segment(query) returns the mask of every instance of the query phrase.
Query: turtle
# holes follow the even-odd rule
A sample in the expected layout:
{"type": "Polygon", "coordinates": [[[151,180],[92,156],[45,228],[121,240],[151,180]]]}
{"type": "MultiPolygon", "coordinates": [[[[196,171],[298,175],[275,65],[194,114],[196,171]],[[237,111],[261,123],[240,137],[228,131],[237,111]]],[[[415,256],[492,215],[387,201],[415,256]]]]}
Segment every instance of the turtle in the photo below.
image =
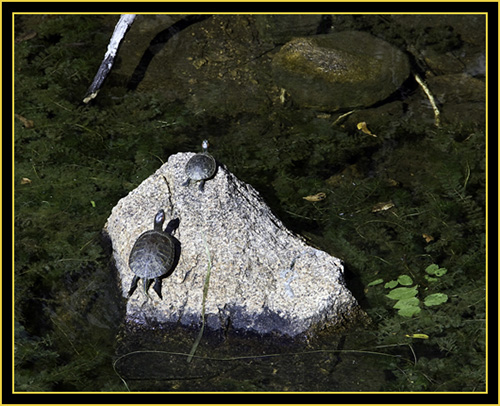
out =
{"type": "Polygon", "coordinates": [[[147,290],[154,279],[154,290],[162,300],[161,291],[161,281],[160,277],[167,274],[172,270],[175,260],[175,241],[168,226],[163,232],[163,226],[165,219],[165,212],[161,208],[156,214],[154,218],[154,229],[145,232],[140,235],[136,241],[131,251],[129,258],[129,267],[135,275],[128,293],[129,298],[137,286],[139,279],[143,278],[144,293],[149,297],[147,290]]]}
{"type": "Polygon", "coordinates": [[[208,140],[203,140],[202,145],[203,152],[197,154],[191,157],[187,163],[185,169],[188,179],[181,186],[188,186],[191,180],[195,181],[199,181],[199,190],[203,192],[204,190],[204,184],[206,180],[214,176],[217,167],[215,159],[207,151],[209,145],[208,140]]]}

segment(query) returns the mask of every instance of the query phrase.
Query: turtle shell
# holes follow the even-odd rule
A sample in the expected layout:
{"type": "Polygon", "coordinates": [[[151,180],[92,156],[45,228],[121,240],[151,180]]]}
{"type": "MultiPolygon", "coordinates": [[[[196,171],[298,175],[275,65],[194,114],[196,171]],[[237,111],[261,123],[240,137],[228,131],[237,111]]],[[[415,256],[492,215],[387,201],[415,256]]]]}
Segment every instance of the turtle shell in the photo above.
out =
{"type": "Polygon", "coordinates": [[[190,158],[186,165],[185,169],[187,176],[191,179],[195,181],[205,180],[211,178],[215,174],[216,168],[216,163],[214,158],[208,153],[204,152],[205,153],[199,153],[190,158]]]}
{"type": "Polygon", "coordinates": [[[142,278],[151,279],[159,277],[170,271],[174,263],[175,251],[175,246],[172,236],[168,233],[151,230],[141,234],[135,243],[131,251],[129,259],[129,265],[134,274],[142,278]]]}

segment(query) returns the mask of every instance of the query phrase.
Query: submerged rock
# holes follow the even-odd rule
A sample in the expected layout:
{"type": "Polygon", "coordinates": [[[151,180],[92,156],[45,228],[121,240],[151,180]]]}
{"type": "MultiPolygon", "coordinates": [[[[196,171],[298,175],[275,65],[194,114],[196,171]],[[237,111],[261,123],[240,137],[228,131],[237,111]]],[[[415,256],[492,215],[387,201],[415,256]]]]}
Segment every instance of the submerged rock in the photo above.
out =
{"type": "Polygon", "coordinates": [[[331,111],[347,108],[366,107],[384,99],[396,91],[409,75],[409,61],[405,54],[390,44],[367,33],[354,31],[343,31],[338,33],[297,38],[285,44],[274,57],[272,62],[273,74],[276,83],[287,91],[295,102],[302,106],[331,111]]]}
{"type": "Polygon", "coordinates": [[[210,267],[210,276],[205,305],[206,324],[213,329],[230,327],[262,334],[276,332],[283,335],[296,336],[316,326],[335,324],[357,313],[359,308],[355,299],[344,284],[343,267],[340,260],[324,252],[306,245],[303,239],[293,234],[275,217],[254,188],[240,181],[223,166],[219,166],[214,178],[207,180],[203,192],[196,185],[182,186],[186,179],[184,167],[193,153],[180,153],[171,156],[165,164],[117,204],[104,227],[112,242],[114,258],[120,279],[123,296],[126,297],[133,275],[128,266],[129,253],[137,237],[144,231],[152,228],[154,215],[159,209],[165,209],[167,220],[179,218],[179,225],[173,234],[180,242],[180,259],[171,276],[162,281],[162,301],[155,296],[148,299],[140,289],[129,298],[127,304],[127,321],[144,325],[151,321],[162,323],[180,323],[184,325],[199,325],[202,320],[203,294],[207,273],[210,267]]]}
{"type": "Polygon", "coordinates": [[[255,24],[259,34],[259,38],[264,41],[268,41],[277,44],[283,44],[295,37],[312,35],[316,34],[324,20],[324,16],[319,14],[260,14],[254,16],[255,20],[255,24]]]}

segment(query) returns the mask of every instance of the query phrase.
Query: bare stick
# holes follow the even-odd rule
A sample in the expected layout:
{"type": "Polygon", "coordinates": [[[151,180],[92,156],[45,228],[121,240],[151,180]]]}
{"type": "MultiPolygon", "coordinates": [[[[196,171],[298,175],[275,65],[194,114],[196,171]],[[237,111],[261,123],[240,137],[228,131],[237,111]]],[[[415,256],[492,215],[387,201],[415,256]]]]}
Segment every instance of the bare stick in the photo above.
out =
{"type": "Polygon", "coordinates": [[[119,46],[124,37],[126,32],[133,22],[136,16],[135,14],[126,14],[121,16],[115,27],[115,29],[108,45],[107,51],[96,75],[83,100],[86,104],[96,97],[102,84],[110,72],[119,46]]]}

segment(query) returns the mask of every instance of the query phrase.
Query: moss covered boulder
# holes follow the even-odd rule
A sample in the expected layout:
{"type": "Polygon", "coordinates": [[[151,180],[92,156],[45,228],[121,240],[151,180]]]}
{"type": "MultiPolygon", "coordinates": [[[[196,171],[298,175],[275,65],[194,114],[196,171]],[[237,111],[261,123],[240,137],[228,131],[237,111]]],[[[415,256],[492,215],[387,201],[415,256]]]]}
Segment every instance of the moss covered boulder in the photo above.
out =
{"type": "Polygon", "coordinates": [[[346,31],[330,34],[296,38],[285,44],[273,58],[273,75],[277,84],[288,92],[293,100],[300,105],[326,111],[369,106],[388,97],[399,88],[410,72],[409,61],[405,54],[390,44],[367,33],[354,31],[346,31]]]}

